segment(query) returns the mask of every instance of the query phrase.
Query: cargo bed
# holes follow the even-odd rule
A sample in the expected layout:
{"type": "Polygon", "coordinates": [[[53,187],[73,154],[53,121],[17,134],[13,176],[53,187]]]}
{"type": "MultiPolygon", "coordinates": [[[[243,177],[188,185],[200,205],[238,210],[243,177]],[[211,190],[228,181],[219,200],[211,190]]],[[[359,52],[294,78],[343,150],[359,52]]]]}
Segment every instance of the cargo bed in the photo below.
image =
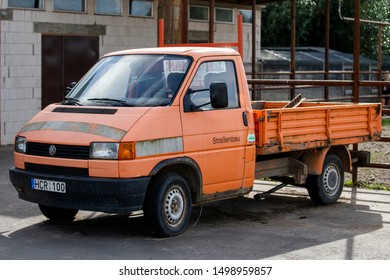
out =
{"type": "Polygon", "coordinates": [[[381,131],[381,115],[380,104],[374,103],[361,103],[357,104],[341,103],[325,103],[303,102],[298,107],[292,108],[284,108],[289,102],[260,102],[252,102],[253,111],[255,122],[257,154],[262,155],[324,147],[335,145],[344,145],[358,143],[370,140],[379,140],[381,131]]]}

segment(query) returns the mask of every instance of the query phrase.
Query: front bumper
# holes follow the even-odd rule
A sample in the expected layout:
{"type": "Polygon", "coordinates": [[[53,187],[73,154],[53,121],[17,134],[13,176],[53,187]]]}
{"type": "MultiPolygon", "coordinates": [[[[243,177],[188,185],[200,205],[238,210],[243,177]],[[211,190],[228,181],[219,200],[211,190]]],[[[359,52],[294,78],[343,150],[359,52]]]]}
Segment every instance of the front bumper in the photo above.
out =
{"type": "Polygon", "coordinates": [[[18,193],[20,198],[27,201],[39,204],[64,208],[83,210],[98,211],[112,213],[122,213],[141,210],[150,177],[130,178],[119,179],[113,178],[84,177],[61,175],[53,175],[37,172],[28,171],[15,168],[9,169],[10,179],[18,193]],[[31,182],[32,178],[55,181],[66,182],[66,193],[57,193],[32,189],[31,182]]]}

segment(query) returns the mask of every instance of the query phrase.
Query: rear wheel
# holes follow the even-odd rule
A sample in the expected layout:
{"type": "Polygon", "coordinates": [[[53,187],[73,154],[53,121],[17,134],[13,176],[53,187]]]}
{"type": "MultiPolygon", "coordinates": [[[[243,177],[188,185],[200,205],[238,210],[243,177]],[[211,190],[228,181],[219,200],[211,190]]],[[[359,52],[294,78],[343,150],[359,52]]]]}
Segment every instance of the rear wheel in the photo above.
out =
{"type": "Polygon", "coordinates": [[[307,187],[309,195],[313,202],[317,204],[329,204],[336,203],[340,196],[342,192],[344,183],[344,172],[341,160],[334,154],[330,154],[325,157],[322,173],[319,175],[310,175],[308,179],[307,187]]]}
{"type": "Polygon", "coordinates": [[[144,215],[153,235],[164,237],[174,236],[182,233],[187,226],[191,211],[191,197],[188,184],[182,176],[174,173],[167,173],[156,178],[150,187],[150,188],[145,199],[144,210],[144,215]]]}
{"type": "Polygon", "coordinates": [[[57,222],[68,223],[73,221],[75,217],[78,212],[78,210],[74,209],[69,209],[50,206],[42,205],[40,203],[39,208],[40,210],[44,216],[52,221],[57,222]]]}

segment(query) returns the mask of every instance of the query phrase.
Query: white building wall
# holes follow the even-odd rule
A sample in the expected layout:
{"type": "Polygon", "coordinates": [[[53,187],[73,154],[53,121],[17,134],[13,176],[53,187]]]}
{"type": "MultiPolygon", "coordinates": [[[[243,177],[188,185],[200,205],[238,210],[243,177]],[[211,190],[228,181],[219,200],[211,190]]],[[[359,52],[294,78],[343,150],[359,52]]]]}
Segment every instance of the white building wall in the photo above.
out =
{"type": "MultiPolygon", "coordinates": [[[[216,22],[214,28],[215,31],[214,36],[214,43],[229,42],[237,42],[238,39],[237,34],[237,17],[239,13],[239,8],[233,8],[234,23],[222,23],[216,22]]],[[[243,23],[243,61],[246,63],[250,63],[252,59],[252,24],[247,24],[243,23]]],[[[263,6],[258,6],[256,13],[256,42],[257,58],[260,59],[261,33],[260,34],[261,27],[261,7],[263,6]]],[[[189,31],[203,31],[208,33],[209,29],[209,23],[207,22],[189,20],[189,31]]],[[[251,7],[246,7],[246,9],[250,9],[251,7]]]]}
{"type": "MultiPolygon", "coordinates": [[[[89,25],[105,25],[105,35],[99,35],[99,51],[100,55],[113,51],[125,49],[157,46],[157,12],[158,0],[154,1],[153,18],[132,17],[128,16],[128,1],[122,1],[123,16],[95,15],[95,0],[87,0],[86,12],[82,13],[53,11],[53,0],[44,0],[44,10],[7,8],[7,1],[1,1],[0,27],[1,31],[0,46],[0,123],[0,145],[13,144],[15,135],[27,121],[41,109],[41,64],[42,60],[41,53],[41,33],[34,33],[34,23],[51,23],[89,25]]],[[[76,33],[73,35],[89,35],[76,33]]]]}
{"type": "Polygon", "coordinates": [[[0,62],[1,64],[0,75],[1,129],[1,144],[11,144],[15,135],[24,124],[28,120],[40,110],[41,94],[40,83],[41,70],[40,65],[41,63],[40,34],[33,34],[32,11],[24,11],[20,10],[13,13],[12,21],[4,20],[1,21],[1,29],[0,62]]]}
{"type": "MultiPolygon", "coordinates": [[[[12,144],[15,135],[27,121],[41,109],[41,98],[42,94],[41,85],[41,65],[42,61],[41,46],[42,33],[33,31],[37,23],[48,24],[95,26],[105,26],[105,35],[99,35],[99,51],[100,55],[113,51],[125,49],[157,46],[157,16],[158,0],[154,1],[153,18],[132,17],[128,16],[128,1],[122,1],[122,16],[95,15],[95,0],[86,0],[87,5],[85,13],[53,11],[53,0],[44,0],[44,6],[42,10],[8,8],[7,1],[1,1],[0,12],[0,133],[0,145],[12,144]]],[[[215,23],[215,42],[237,41],[237,24],[215,23]]],[[[251,62],[251,35],[252,25],[243,25],[244,54],[244,61],[251,62]]],[[[208,23],[189,20],[189,30],[208,31],[208,23]]],[[[257,30],[260,31],[260,9],[256,14],[257,30]]],[[[256,44],[260,54],[260,32],[257,36],[256,44]]],[[[235,19],[240,10],[234,8],[235,19]]],[[[67,35],[82,35],[86,36],[90,34],[77,34],[77,29],[74,34],[67,35]]]]}

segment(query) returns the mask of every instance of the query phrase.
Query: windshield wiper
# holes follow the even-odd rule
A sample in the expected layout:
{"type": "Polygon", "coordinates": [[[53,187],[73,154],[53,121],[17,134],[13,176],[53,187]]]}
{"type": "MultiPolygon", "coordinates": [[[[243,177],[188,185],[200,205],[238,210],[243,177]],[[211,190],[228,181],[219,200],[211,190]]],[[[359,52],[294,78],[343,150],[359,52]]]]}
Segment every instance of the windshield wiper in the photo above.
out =
{"type": "Polygon", "coordinates": [[[81,104],[79,100],[79,99],[68,97],[64,97],[64,99],[61,103],[61,105],[72,105],[83,106],[82,102],[81,104]]]}
{"type": "Polygon", "coordinates": [[[91,101],[95,101],[110,102],[114,102],[118,104],[125,105],[123,106],[131,107],[132,105],[123,100],[119,99],[105,98],[90,98],[86,100],[91,101]]]}

